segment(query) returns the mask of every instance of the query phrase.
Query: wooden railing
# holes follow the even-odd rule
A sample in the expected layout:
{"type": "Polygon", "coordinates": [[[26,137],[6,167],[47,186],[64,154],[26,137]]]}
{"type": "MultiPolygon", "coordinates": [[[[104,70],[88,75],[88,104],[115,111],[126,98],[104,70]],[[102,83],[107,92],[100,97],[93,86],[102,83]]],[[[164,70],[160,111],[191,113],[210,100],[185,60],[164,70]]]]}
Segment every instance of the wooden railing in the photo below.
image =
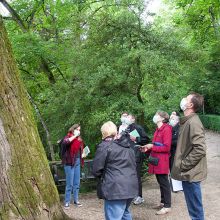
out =
{"type": "MultiPolygon", "coordinates": [[[[65,183],[65,174],[63,166],[61,161],[50,161],[49,163],[51,171],[52,174],[56,185],[64,185],[65,183]]],[[[81,177],[80,177],[82,181],[90,179],[94,179],[95,178],[92,173],[92,166],[93,160],[86,160],[84,161],[84,165],[81,169],[81,177]]]]}

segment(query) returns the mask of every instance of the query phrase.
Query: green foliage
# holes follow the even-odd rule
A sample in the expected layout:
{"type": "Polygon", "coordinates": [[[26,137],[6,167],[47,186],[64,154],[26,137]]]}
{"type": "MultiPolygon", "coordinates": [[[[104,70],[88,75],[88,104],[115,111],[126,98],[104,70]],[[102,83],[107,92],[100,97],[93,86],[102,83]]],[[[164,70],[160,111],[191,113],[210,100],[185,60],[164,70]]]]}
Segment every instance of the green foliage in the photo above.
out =
{"type": "Polygon", "coordinates": [[[191,35],[190,47],[201,54],[201,62],[197,63],[197,68],[194,68],[193,74],[189,74],[189,85],[194,91],[196,87],[197,92],[204,94],[206,102],[205,105],[205,110],[207,113],[220,114],[220,106],[219,102],[220,92],[219,90],[220,86],[219,62],[220,56],[219,50],[220,30],[220,25],[219,21],[220,15],[220,2],[217,0],[207,0],[209,1],[197,0],[193,1],[187,0],[172,0],[168,1],[179,8],[173,16],[173,19],[178,28],[184,28],[188,30],[188,35],[191,35]]]}
{"type": "Polygon", "coordinates": [[[189,0],[170,0],[170,2],[173,2],[177,7],[183,9],[182,14],[180,10],[179,12],[183,15],[181,16],[177,15],[178,19],[179,20],[175,20],[180,24],[183,23],[190,25],[193,30],[194,30],[194,34],[195,38],[201,42],[208,41],[215,39],[220,37],[219,27],[220,9],[220,4],[218,0],[193,0],[195,1],[189,0]]]}
{"type": "MultiPolygon", "coordinates": [[[[146,1],[139,0],[73,1],[68,0],[46,1],[21,0],[12,2],[12,7],[18,12],[26,27],[25,32],[13,21],[7,20],[7,29],[12,42],[14,52],[27,90],[34,100],[40,111],[50,133],[52,141],[55,147],[55,152],[59,151],[56,142],[65,135],[69,127],[75,123],[80,123],[82,128],[82,135],[85,142],[92,151],[91,157],[95,150],[95,146],[101,139],[100,127],[106,121],[111,120],[119,124],[120,115],[124,110],[136,115],[139,123],[145,127],[148,133],[152,133],[155,127],[152,123],[152,118],[155,112],[159,109],[171,112],[179,109],[179,102],[190,90],[194,90],[205,95],[207,101],[205,107],[206,112],[220,113],[219,90],[219,54],[214,29],[210,28],[210,35],[203,36],[203,31],[211,21],[206,13],[208,6],[199,5],[199,1],[195,1],[192,7],[188,1],[172,1],[180,8],[172,15],[160,14],[152,25],[143,18],[146,1]],[[198,27],[191,25],[189,19],[197,18],[201,7],[206,8],[201,12],[207,22],[200,22],[198,27]],[[206,40],[211,39],[211,45],[206,40]],[[198,32],[200,37],[196,37],[198,32]]],[[[39,119],[37,119],[39,131],[46,150],[48,153],[47,138],[39,119]]],[[[217,7],[214,3],[213,9],[217,19],[217,7]]]]}
{"type": "Polygon", "coordinates": [[[220,132],[220,116],[218,115],[199,115],[200,118],[205,128],[208,129],[215,131],[220,132]]]}

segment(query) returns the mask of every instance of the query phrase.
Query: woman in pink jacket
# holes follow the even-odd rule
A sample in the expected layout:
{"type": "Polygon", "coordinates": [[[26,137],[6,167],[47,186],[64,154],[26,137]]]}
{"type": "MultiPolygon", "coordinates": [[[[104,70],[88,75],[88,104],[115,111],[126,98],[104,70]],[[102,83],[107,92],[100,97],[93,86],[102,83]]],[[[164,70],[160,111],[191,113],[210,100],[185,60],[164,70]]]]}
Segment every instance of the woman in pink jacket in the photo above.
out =
{"type": "Polygon", "coordinates": [[[169,170],[169,161],[171,144],[172,134],[172,127],[166,123],[169,121],[169,117],[168,113],[161,111],[157,111],[154,117],[153,116],[153,121],[157,126],[157,128],[154,134],[152,144],[148,144],[142,147],[142,152],[150,152],[149,163],[149,173],[151,174],[155,174],[156,176],[157,181],[160,187],[161,197],[161,202],[159,206],[156,207],[160,209],[156,214],[158,215],[162,215],[167,213],[171,211],[171,191],[169,182],[168,178],[169,170]]]}

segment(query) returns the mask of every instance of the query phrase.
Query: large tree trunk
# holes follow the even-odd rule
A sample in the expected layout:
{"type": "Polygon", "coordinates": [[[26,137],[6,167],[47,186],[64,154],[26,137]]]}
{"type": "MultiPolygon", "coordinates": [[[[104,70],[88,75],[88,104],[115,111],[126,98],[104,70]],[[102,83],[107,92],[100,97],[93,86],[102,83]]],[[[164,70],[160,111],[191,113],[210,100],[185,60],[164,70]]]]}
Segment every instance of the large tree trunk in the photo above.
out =
{"type": "Polygon", "coordinates": [[[46,156],[42,145],[39,136],[34,120],[31,108],[25,92],[24,87],[19,78],[18,70],[12,55],[11,47],[6,34],[1,17],[0,18],[0,219],[6,220],[21,219],[26,219],[30,220],[35,219],[66,219],[59,202],[59,197],[50,172],[46,156]]]}

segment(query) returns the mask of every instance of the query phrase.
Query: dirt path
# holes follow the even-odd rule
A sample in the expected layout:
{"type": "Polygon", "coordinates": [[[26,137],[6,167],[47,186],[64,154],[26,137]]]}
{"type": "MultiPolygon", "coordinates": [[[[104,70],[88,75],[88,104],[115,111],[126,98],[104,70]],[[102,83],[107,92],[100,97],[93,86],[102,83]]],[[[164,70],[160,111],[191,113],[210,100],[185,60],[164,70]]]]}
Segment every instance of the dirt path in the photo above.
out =
{"type": "MultiPolygon", "coordinates": [[[[203,198],[203,202],[205,211],[206,220],[220,220],[220,153],[220,134],[215,133],[207,131],[206,136],[206,140],[208,149],[207,153],[208,161],[208,176],[207,180],[202,183],[203,198]]],[[[143,183],[143,197],[145,201],[142,205],[136,206],[132,205],[131,209],[133,217],[133,220],[156,220],[160,219],[167,220],[188,220],[190,219],[188,215],[185,203],[184,196],[182,192],[176,193],[172,193],[172,212],[164,216],[156,216],[155,211],[151,207],[159,202],[160,195],[158,185],[154,176],[151,176],[147,181],[143,183]]],[[[84,195],[80,195],[80,200],[84,206],[77,208],[72,205],[70,209],[65,211],[69,216],[77,220],[104,220],[103,205],[103,201],[96,198],[95,192],[84,195]]]]}

